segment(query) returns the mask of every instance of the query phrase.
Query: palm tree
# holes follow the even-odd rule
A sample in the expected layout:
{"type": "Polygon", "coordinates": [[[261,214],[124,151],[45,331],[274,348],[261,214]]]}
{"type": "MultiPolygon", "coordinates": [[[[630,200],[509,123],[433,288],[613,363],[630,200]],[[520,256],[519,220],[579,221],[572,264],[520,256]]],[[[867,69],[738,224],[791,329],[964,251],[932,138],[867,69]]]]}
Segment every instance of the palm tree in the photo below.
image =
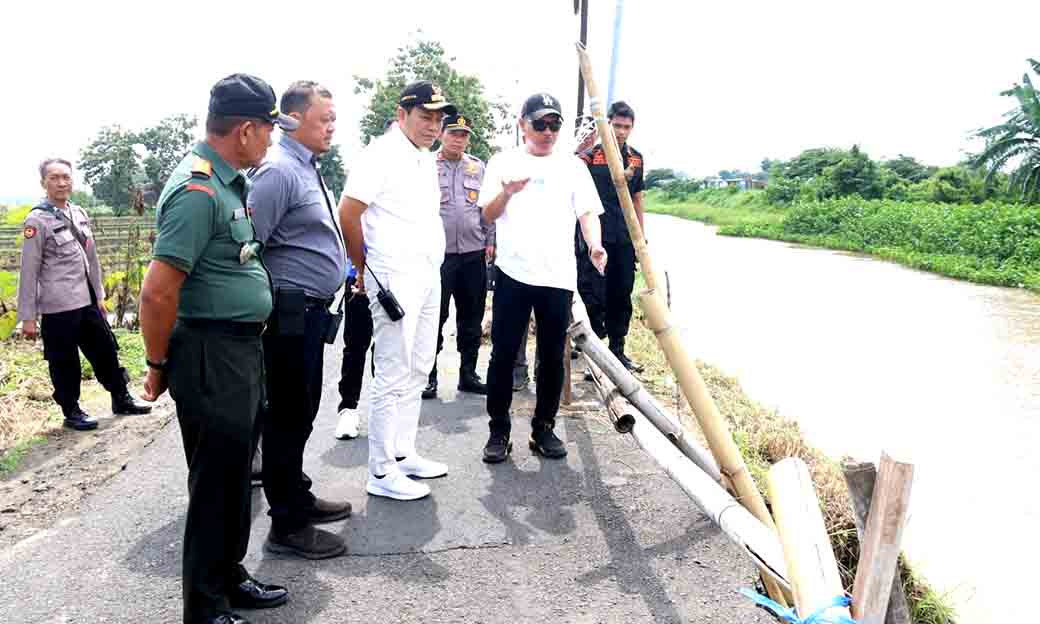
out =
{"type": "MultiPolygon", "coordinates": [[[[988,186],[996,174],[1011,160],[1016,162],[1009,176],[1009,191],[1018,194],[1023,202],[1032,203],[1040,199],[1040,96],[1026,72],[1022,84],[1017,84],[1000,95],[1016,97],[1019,107],[1007,113],[1004,123],[979,131],[976,135],[986,140],[986,148],[975,160],[975,165],[987,167],[988,171],[986,182],[988,186]]],[[[1033,70],[1040,77],[1040,62],[1033,59],[1027,59],[1033,70]]]]}

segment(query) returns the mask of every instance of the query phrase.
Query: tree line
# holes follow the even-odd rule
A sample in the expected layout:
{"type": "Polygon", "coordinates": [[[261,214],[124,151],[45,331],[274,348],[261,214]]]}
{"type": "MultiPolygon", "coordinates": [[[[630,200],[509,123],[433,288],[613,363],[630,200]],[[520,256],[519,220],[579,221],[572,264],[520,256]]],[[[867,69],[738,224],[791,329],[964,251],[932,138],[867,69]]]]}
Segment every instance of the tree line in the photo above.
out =
{"type": "MultiPolygon", "coordinates": [[[[80,191],[71,199],[95,213],[122,216],[152,206],[176,165],[197,139],[199,131],[197,118],[184,113],[165,117],[153,126],[133,131],[116,124],[102,127],[88,145],[80,151],[78,166],[93,195],[80,191]]],[[[485,95],[483,85],[477,77],[458,72],[454,67],[455,57],[450,57],[440,43],[432,40],[417,39],[399,48],[382,79],[354,76],[355,93],[368,95],[368,101],[359,129],[363,145],[382,134],[387,121],[395,117],[399,92],[410,82],[421,79],[430,80],[440,85],[445,95],[473,125],[470,153],[486,161],[495,150],[495,138],[508,131],[508,106],[485,95]]],[[[320,159],[319,168],[330,190],[338,197],[345,185],[347,172],[338,144],[320,159]]]]}
{"type": "MultiPolygon", "coordinates": [[[[986,143],[981,153],[969,155],[956,165],[945,167],[930,166],[904,154],[891,159],[875,161],[855,144],[850,148],[819,147],[808,149],[788,160],[763,159],[760,172],[752,173],[737,170],[721,170],[718,177],[724,180],[749,178],[768,182],[764,196],[770,203],[786,205],[798,201],[816,201],[855,196],[865,199],[878,199],[959,204],[980,204],[987,201],[1037,203],[1040,199],[1040,98],[1030,76],[1027,72],[1021,81],[1000,95],[1014,99],[1015,106],[1000,124],[977,131],[975,135],[986,143]]],[[[647,188],[660,187],[667,198],[682,198],[705,187],[705,180],[689,179],[672,169],[653,169],[646,173],[647,188]]],[[[1040,76],[1040,62],[1028,58],[1032,71],[1040,76]]]]}

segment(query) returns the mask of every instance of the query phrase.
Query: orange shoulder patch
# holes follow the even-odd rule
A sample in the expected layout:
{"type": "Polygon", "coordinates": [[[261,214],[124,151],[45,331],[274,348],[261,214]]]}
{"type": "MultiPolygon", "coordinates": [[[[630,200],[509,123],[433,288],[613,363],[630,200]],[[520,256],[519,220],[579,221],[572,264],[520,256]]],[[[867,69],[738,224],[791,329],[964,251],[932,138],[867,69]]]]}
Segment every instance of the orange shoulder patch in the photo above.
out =
{"type": "Polygon", "coordinates": [[[634,167],[641,167],[643,163],[642,162],[642,157],[634,155],[630,159],[630,165],[634,167]]]}
{"type": "Polygon", "coordinates": [[[594,154],[591,164],[596,165],[607,165],[608,163],[604,151],[598,149],[594,154]]]}
{"type": "Polygon", "coordinates": [[[201,191],[206,193],[211,197],[215,196],[215,191],[207,186],[200,184],[190,183],[185,187],[186,191],[201,191]]]}
{"type": "Polygon", "coordinates": [[[26,226],[23,231],[23,235],[25,239],[30,239],[35,237],[37,233],[37,229],[32,226],[26,226]]]}

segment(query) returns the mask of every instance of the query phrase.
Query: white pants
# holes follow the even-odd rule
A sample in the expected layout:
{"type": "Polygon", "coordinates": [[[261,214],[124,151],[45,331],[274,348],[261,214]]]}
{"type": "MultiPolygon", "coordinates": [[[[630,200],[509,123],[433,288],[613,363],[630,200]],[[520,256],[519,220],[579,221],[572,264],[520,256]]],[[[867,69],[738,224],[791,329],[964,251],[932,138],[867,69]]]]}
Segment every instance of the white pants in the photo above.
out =
{"type": "Polygon", "coordinates": [[[395,322],[391,321],[378,301],[376,280],[366,274],[365,285],[368,290],[373,321],[374,373],[370,391],[370,410],[368,428],[369,452],[369,471],[375,475],[385,475],[396,463],[396,458],[413,455],[422,402],[421,395],[435,360],[441,289],[439,271],[417,272],[413,271],[381,271],[375,274],[382,284],[393,293],[405,312],[405,317],[395,322]]]}

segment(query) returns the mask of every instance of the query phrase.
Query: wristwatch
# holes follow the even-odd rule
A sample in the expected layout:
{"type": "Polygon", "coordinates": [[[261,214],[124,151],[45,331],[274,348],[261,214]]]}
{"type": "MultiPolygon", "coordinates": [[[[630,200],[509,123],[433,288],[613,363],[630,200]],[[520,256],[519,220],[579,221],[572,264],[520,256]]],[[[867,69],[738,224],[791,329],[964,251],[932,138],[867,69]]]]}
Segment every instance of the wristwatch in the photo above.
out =
{"type": "Polygon", "coordinates": [[[160,372],[166,372],[167,359],[165,358],[159,362],[155,362],[151,361],[146,358],[146,365],[150,368],[154,369],[160,372]]]}

